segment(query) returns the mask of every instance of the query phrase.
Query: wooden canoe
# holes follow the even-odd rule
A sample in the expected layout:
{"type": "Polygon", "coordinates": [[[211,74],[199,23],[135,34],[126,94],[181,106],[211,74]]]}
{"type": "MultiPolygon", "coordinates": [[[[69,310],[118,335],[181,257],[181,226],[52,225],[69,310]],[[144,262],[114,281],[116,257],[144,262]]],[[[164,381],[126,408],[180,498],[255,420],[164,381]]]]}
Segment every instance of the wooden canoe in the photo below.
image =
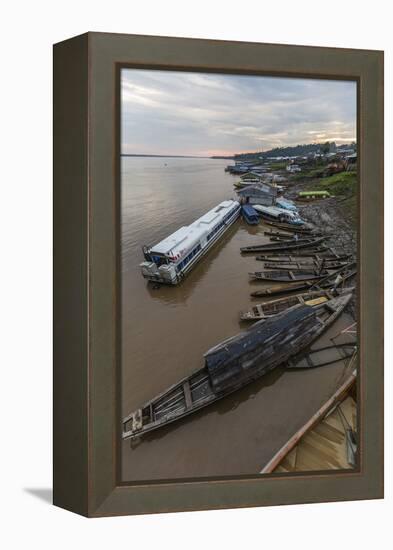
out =
{"type": "Polygon", "coordinates": [[[351,294],[340,296],[314,307],[297,305],[270,319],[254,323],[249,329],[217,345],[205,354],[205,366],[166,390],[124,418],[122,438],[127,439],[137,438],[185,417],[247,385],[285,362],[293,355],[310,345],[329,326],[334,322],[348,304],[351,294]]]}
{"type": "Polygon", "coordinates": [[[279,295],[294,292],[301,292],[307,290],[313,290],[317,288],[332,289],[344,284],[356,275],[357,271],[355,267],[354,269],[338,270],[327,277],[318,280],[292,283],[283,283],[274,285],[251,293],[251,297],[263,297],[279,295]],[[337,282],[333,279],[340,276],[341,280],[337,282]]]}
{"type": "Polygon", "coordinates": [[[299,233],[309,233],[313,231],[314,230],[310,227],[306,225],[296,225],[290,224],[271,221],[263,220],[263,223],[266,225],[281,229],[281,230],[285,231],[289,231],[299,233]]]}
{"type": "MultiPolygon", "coordinates": [[[[313,306],[321,304],[335,297],[338,293],[334,291],[320,289],[273,300],[254,305],[251,309],[240,313],[240,320],[245,321],[250,321],[254,322],[263,319],[267,319],[284,311],[289,308],[299,304],[313,306]]],[[[340,292],[339,295],[353,292],[353,286],[340,292]]]]}
{"type": "Polygon", "coordinates": [[[321,237],[317,238],[301,238],[296,241],[282,241],[274,243],[270,243],[243,247],[240,249],[242,253],[253,253],[274,251],[291,250],[298,250],[298,249],[314,247],[319,244],[323,242],[327,237],[321,237]]]}
{"type": "MultiPolygon", "coordinates": [[[[251,280],[271,281],[275,281],[283,283],[287,283],[318,280],[327,276],[330,274],[329,270],[323,269],[277,269],[273,270],[263,271],[248,273],[251,280]]],[[[335,271],[333,269],[331,273],[335,271]]]]}
{"type": "Polygon", "coordinates": [[[338,269],[341,267],[345,268],[348,262],[342,261],[332,260],[328,260],[324,259],[321,261],[296,261],[279,263],[277,262],[264,262],[264,269],[279,270],[290,270],[294,271],[303,270],[320,270],[322,266],[328,270],[333,269],[338,269]]]}
{"type": "Polygon", "coordinates": [[[264,474],[274,472],[319,471],[337,469],[351,469],[356,465],[357,457],[357,409],[355,395],[356,369],[351,374],[326,402],[320,408],[276,453],[262,469],[259,473],[264,474]]]}
{"type": "MultiPolygon", "coordinates": [[[[283,239],[283,240],[287,239],[289,240],[293,239],[293,233],[291,232],[285,233],[277,231],[270,230],[268,231],[264,231],[264,235],[270,237],[272,241],[273,239],[271,238],[283,239]]],[[[308,237],[319,237],[323,235],[322,233],[312,232],[313,233],[306,232],[308,237]]],[[[304,233],[301,231],[299,231],[299,233],[304,233]]]]}
{"type": "Polygon", "coordinates": [[[317,251],[307,250],[298,255],[294,254],[279,254],[261,255],[256,257],[256,260],[266,262],[278,264],[291,263],[314,263],[319,264],[323,261],[342,261],[349,260],[351,256],[348,254],[339,255],[335,253],[329,252],[329,249],[321,249],[317,251]]]}
{"type": "MultiPolygon", "coordinates": [[[[294,242],[296,241],[295,237],[296,233],[292,235],[282,236],[269,236],[269,240],[272,242],[294,242]]],[[[304,237],[311,238],[318,238],[324,235],[320,234],[320,233],[316,234],[312,233],[313,234],[301,234],[301,238],[306,238],[304,237]]],[[[325,237],[329,237],[327,236],[325,235],[325,237]]]]}

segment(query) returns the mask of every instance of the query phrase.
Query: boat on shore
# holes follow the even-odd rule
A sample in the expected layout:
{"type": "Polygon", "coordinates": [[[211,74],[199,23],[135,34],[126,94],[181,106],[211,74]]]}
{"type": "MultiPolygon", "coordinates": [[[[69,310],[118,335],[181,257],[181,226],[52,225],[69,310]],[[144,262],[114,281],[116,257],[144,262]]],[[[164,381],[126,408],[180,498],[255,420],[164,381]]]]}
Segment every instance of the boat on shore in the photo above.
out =
{"type": "MultiPolygon", "coordinates": [[[[296,240],[300,237],[295,233],[293,234],[288,234],[284,235],[284,234],[273,235],[269,236],[269,240],[272,242],[296,242],[296,240]]],[[[318,233],[313,233],[309,235],[309,236],[313,238],[323,237],[325,235],[318,233]]],[[[305,235],[301,235],[301,237],[303,236],[305,235]]]]}
{"type": "Polygon", "coordinates": [[[301,428],[297,430],[289,440],[279,449],[262,469],[260,474],[291,472],[320,471],[339,469],[351,469],[355,467],[357,462],[357,416],[356,393],[356,369],[354,369],[349,376],[301,428]]]}
{"type": "Polygon", "coordinates": [[[240,320],[245,321],[250,321],[254,322],[260,320],[270,318],[296,305],[306,305],[313,306],[321,304],[332,299],[338,295],[344,295],[353,292],[354,288],[353,287],[349,287],[341,291],[319,289],[268,301],[263,303],[252,306],[250,310],[241,312],[240,315],[240,320]]]}
{"type": "Polygon", "coordinates": [[[239,202],[231,199],[220,203],[214,208],[188,226],[184,226],[154,246],[144,246],[142,250],[145,260],[140,265],[142,276],[152,282],[173,285],[178,284],[188,273],[239,217],[241,208],[239,202]]]}
{"type": "Polygon", "coordinates": [[[325,277],[311,281],[303,281],[288,283],[280,283],[251,293],[251,297],[263,297],[272,296],[294,292],[301,292],[305,290],[315,290],[316,288],[329,289],[333,289],[341,287],[356,275],[357,271],[355,266],[356,264],[354,261],[343,269],[341,268],[325,277]]]}
{"type": "Polygon", "coordinates": [[[283,223],[296,227],[301,227],[306,223],[300,217],[297,211],[292,211],[277,207],[278,206],[267,206],[260,204],[254,204],[255,209],[263,220],[276,222],[283,223]]]}
{"type": "Polygon", "coordinates": [[[264,220],[264,224],[270,226],[278,228],[284,231],[289,231],[299,233],[310,233],[314,230],[313,229],[305,224],[303,225],[295,225],[288,223],[274,221],[268,220],[264,220]]]}
{"type": "Polygon", "coordinates": [[[249,273],[250,280],[274,281],[291,283],[298,281],[311,281],[320,279],[329,275],[329,271],[325,269],[285,269],[277,269],[273,270],[269,270],[249,273]]]}
{"type": "Polygon", "coordinates": [[[268,262],[277,264],[292,263],[298,264],[307,263],[314,263],[319,264],[323,261],[342,261],[349,260],[352,256],[349,254],[342,254],[340,255],[327,247],[312,250],[305,250],[298,254],[272,254],[260,255],[255,258],[257,261],[268,262]]]}
{"type": "Polygon", "coordinates": [[[341,267],[346,267],[348,262],[344,261],[330,260],[325,259],[321,261],[307,261],[295,262],[297,261],[289,262],[264,262],[264,269],[279,270],[290,270],[295,271],[311,269],[311,270],[328,269],[326,270],[334,269],[338,269],[341,267]]]}
{"type": "Polygon", "coordinates": [[[298,240],[288,241],[282,241],[280,242],[255,245],[239,248],[242,253],[254,253],[267,251],[275,251],[298,250],[298,249],[314,247],[318,245],[324,241],[328,237],[311,238],[313,237],[303,238],[299,238],[298,240]]]}
{"type": "Polygon", "coordinates": [[[213,403],[252,382],[285,362],[292,356],[309,346],[329,326],[338,318],[351,298],[351,293],[314,306],[297,305],[272,318],[254,323],[249,329],[214,346],[204,355],[205,365],[166,390],[123,419],[123,439],[131,439],[139,437],[187,416],[213,403]]]}

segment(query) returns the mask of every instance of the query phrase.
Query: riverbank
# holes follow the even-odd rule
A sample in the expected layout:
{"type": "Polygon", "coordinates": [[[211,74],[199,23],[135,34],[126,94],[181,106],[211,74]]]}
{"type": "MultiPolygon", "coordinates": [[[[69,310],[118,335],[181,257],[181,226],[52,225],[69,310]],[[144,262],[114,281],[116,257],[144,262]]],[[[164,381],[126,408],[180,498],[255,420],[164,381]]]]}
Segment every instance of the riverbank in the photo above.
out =
{"type": "MultiPolygon", "coordinates": [[[[337,195],[328,199],[318,200],[307,203],[296,202],[300,216],[306,221],[314,225],[320,233],[331,237],[329,243],[339,252],[352,255],[355,261],[357,257],[357,199],[355,191],[356,173],[351,172],[355,175],[348,178],[345,186],[345,176],[340,178],[340,191],[337,195]]],[[[333,177],[313,180],[302,180],[292,184],[284,196],[295,201],[299,192],[314,189],[320,190],[324,189],[332,191],[332,186],[339,178],[333,177]]],[[[352,316],[356,321],[356,290],[348,308],[352,316]]]]}

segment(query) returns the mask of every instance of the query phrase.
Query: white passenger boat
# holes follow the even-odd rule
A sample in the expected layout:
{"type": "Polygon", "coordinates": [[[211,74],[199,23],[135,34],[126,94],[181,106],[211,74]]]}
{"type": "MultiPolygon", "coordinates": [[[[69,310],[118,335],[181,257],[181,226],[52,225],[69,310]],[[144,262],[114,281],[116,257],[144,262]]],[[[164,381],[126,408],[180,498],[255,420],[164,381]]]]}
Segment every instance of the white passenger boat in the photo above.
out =
{"type": "Polygon", "coordinates": [[[140,264],[143,277],[154,282],[174,285],[179,283],[192,268],[220,238],[230,226],[239,216],[241,208],[239,202],[234,200],[225,200],[191,224],[180,228],[174,233],[152,247],[144,246],[143,251],[145,261],[140,264]]]}

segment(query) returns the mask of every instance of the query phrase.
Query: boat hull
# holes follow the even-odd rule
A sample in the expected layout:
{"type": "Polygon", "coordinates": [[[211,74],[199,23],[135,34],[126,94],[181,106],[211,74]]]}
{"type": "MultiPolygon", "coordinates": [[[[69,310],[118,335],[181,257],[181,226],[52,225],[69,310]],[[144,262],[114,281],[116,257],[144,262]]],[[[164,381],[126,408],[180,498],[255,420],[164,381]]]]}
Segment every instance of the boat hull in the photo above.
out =
{"type": "Polygon", "coordinates": [[[174,286],[180,283],[185,277],[195,266],[223,236],[232,225],[240,218],[241,208],[239,204],[239,207],[228,220],[225,224],[205,245],[184,268],[177,272],[175,278],[171,280],[166,280],[159,276],[146,274],[142,274],[144,278],[151,282],[170,286],[174,286]]]}
{"type": "MultiPolygon", "coordinates": [[[[250,310],[240,313],[240,320],[253,322],[264,319],[267,319],[284,311],[290,307],[297,305],[316,305],[332,299],[337,294],[328,290],[318,289],[320,290],[308,291],[308,292],[268,301],[263,303],[254,305],[250,310]]],[[[353,286],[340,292],[341,295],[353,292],[353,286]]]]}
{"type": "MultiPolygon", "coordinates": [[[[223,398],[263,376],[311,344],[341,313],[349,301],[351,294],[347,296],[336,298],[314,309],[309,306],[295,306],[288,312],[277,316],[278,324],[275,320],[272,326],[280,326],[275,332],[275,349],[269,350],[270,346],[264,346],[262,341],[248,347],[245,353],[243,340],[248,338],[248,331],[225,341],[205,353],[205,367],[196,371],[168,389],[123,419],[123,439],[135,439],[181,419],[223,398]],[[252,353],[254,367],[250,370],[250,353],[252,353]],[[228,364],[223,363],[223,356],[228,353],[228,364]],[[239,367],[242,374],[238,379],[235,372],[239,367]],[[294,335],[288,340],[288,330],[294,335]],[[284,337],[285,344],[281,343],[284,337]]],[[[271,343],[271,329],[268,321],[263,321],[263,325],[256,323],[251,330],[258,336],[258,331],[263,329],[266,322],[266,329],[263,338],[271,343]]]]}
{"type": "Polygon", "coordinates": [[[241,253],[251,253],[268,252],[279,251],[296,250],[313,247],[323,242],[327,237],[321,237],[316,239],[300,239],[296,242],[290,241],[282,241],[275,243],[271,243],[259,245],[250,246],[241,248],[241,253]]]}
{"type": "Polygon", "coordinates": [[[249,274],[251,280],[272,281],[276,281],[280,283],[289,283],[296,282],[311,281],[323,278],[329,275],[329,272],[325,271],[317,270],[317,269],[308,271],[300,269],[296,270],[289,269],[291,270],[285,270],[265,271],[250,273],[249,274]]]}

